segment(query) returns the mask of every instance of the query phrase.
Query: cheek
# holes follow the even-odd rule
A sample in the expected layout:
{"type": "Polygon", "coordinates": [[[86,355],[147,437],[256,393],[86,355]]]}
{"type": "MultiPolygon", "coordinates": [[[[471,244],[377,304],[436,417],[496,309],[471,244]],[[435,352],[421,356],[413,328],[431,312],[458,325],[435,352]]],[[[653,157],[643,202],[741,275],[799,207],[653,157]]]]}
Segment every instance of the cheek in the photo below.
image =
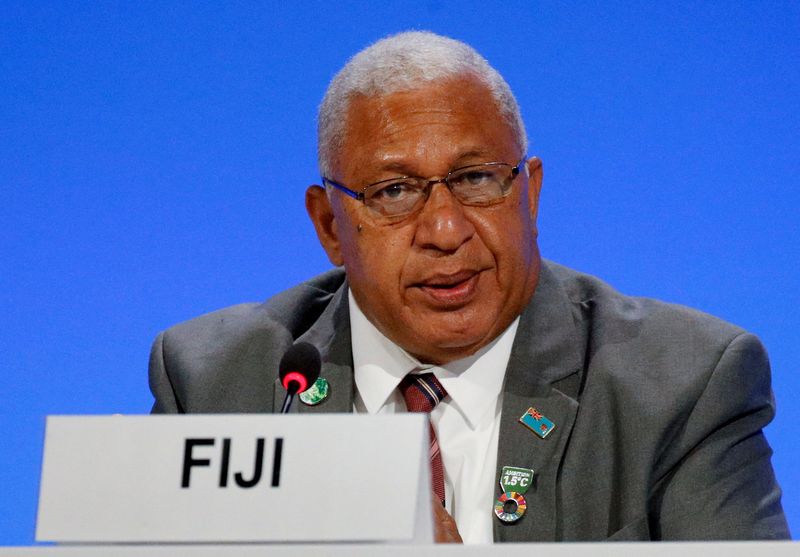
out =
{"type": "Polygon", "coordinates": [[[532,222],[527,206],[527,200],[517,198],[507,200],[512,203],[504,205],[502,209],[483,216],[480,226],[482,231],[481,238],[487,249],[491,252],[502,278],[524,272],[524,268],[530,261],[530,248],[533,241],[532,222]]]}
{"type": "Polygon", "coordinates": [[[351,263],[348,267],[348,274],[364,286],[375,290],[385,297],[392,297],[397,290],[398,285],[402,283],[402,276],[409,253],[407,237],[398,230],[391,233],[382,233],[364,226],[362,233],[354,232],[353,239],[348,257],[351,263]]]}
{"type": "Polygon", "coordinates": [[[505,315],[518,315],[529,301],[537,282],[539,259],[539,252],[536,238],[535,223],[529,210],[527,196],[521,196],[517,198],[512,210],[507,215],[504,227],[500,229],[502,235],[499,239],[500,243],[495,245],[498,265],[498,285],[501,290],[500,297],[503,301],[505,315]]]}

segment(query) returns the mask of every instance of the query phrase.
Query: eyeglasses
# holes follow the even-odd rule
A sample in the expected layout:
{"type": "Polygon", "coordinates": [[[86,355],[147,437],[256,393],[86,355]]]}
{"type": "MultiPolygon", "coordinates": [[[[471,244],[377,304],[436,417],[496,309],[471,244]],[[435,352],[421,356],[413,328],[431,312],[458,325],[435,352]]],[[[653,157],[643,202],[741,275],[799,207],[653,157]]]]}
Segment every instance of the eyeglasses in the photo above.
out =
{"type": "Polygon", "coordinates": [[[325,186],[333,187],[362,202],[380,219],[395,222],[420,210],[428,199],[433,185],[443,182],[461,204],[471,206],[488,206],[500,202],[510,193],[512,185],[526,159],[524,156],[516,166],[500,162],[492,162],[458,168],[451,171],[443,178],[431,179],[409,176],[394,178],[377,182],[366,186],[359,193],[340,183],[323,176],[322,181],[325,186]]]}

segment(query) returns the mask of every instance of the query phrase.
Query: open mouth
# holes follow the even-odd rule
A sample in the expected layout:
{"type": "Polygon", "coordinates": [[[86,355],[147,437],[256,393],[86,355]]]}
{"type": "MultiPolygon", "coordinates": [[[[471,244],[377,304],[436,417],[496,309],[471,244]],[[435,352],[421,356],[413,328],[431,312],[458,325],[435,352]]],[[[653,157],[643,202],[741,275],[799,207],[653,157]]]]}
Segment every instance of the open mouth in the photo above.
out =
{"type": "Polygon", "coordinates": [[[473,297],[477,289],[480,273],[472,271],[465,271],[454,275],[433,277],[415,285],[434,305],[451,307],[465,304],[473,297]]]}

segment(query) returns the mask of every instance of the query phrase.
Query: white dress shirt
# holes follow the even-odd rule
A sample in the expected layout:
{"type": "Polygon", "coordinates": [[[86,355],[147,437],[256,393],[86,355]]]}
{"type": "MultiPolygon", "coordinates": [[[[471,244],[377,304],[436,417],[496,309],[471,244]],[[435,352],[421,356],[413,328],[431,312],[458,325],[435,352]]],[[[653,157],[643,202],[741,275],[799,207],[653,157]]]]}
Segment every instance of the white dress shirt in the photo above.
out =
{"type": "Polygon", "coordinates": [[[440,446],[445,476],[446,507],[455,520],[464,543],[493,543],[493,503],[500,494],[500,489],[495,480],[503,381],[518,323],[519,317],[496,339],[472,356],[440,366],[423,364],[383,335],[365,316],[350,293],[349,298],[354,376],[356,387],[354,406],[355,412],[373,414],[406,412],[405,403],[397,388],[404,376],[411,372],[433,372],[449,395],[431,413],[431,420],[440,446]]]}

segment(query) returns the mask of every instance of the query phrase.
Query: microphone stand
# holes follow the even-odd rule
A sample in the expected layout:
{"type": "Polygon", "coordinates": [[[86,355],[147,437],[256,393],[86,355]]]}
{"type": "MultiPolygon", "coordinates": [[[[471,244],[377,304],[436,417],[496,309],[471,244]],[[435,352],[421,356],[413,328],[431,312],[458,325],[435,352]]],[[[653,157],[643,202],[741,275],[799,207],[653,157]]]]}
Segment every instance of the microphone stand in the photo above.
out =
{"type": "Polygon", "coordinates": [[[288,389],[287,387],[286,393],[280,413],[283,414],[288,414],[291,405],[298,390],[300,386],[297,381],[291,381],[288,389]]]}

